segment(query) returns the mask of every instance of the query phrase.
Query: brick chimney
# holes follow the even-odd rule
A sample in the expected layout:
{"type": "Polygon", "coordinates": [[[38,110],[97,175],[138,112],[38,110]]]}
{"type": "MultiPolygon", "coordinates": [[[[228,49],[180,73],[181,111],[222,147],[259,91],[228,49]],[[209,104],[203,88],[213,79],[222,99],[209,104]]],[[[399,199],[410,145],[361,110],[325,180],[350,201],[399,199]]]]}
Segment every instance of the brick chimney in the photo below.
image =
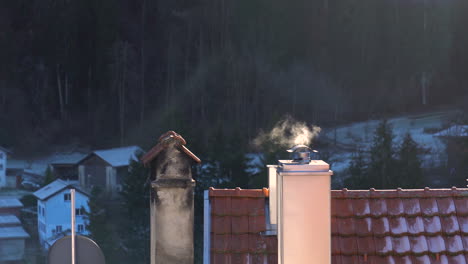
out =
{"type": "Polygon", "coordinates": [[[331,192],[330,188],[332,172],[328,164],[321,160],[310,160],[310,149],[305,146],[297,146],[289,151],[293,153],[293,160],[280,160],[277,166],[269,165],[270,202],[270,223],[277,224],[278,232],[278,264],[307,264],[314,263],[331,264],[331,219],[330,200],[331,192]]]}
{"type": "Polygon", "coordinates": [[[194,259],[193,231],[194,225],[194,192],[195,182],[192,178],[191,169],[193,162],[200,163],[200,159],[197,157],[185,147],[186,141],[179,135],[173,131],[169,131],[161,136],[157,145],[145,154],[141,159],[145,166],[150,167],[151,189],[150,203],[151,227],[151,246],[150,250],[151,258],[151,264],[194,264],[194,259]]]}

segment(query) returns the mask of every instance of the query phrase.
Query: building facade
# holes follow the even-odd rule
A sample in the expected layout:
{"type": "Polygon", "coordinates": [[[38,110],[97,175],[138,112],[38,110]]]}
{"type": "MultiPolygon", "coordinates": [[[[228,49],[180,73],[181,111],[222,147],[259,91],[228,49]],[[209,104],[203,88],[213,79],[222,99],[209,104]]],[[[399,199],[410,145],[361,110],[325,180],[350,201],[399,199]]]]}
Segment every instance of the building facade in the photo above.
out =
{"type": "Polygon", "coordinates": [[[86,230],[87,220],[85,217],[85,212],[89,211],[88,202],[89,198],[88,194],[81,189],[76,181],[64,181],[59,179],[33,193],[38,198],[37,205],[37,217],[39,241],[44,250],[48,250],[53,244],[57,240],[71,232],[71,200],[70,189],[75,189],[75,208],[76,224],[75,229],[77,234],[84,235],[88,235],[90,231],[86,230]]]}

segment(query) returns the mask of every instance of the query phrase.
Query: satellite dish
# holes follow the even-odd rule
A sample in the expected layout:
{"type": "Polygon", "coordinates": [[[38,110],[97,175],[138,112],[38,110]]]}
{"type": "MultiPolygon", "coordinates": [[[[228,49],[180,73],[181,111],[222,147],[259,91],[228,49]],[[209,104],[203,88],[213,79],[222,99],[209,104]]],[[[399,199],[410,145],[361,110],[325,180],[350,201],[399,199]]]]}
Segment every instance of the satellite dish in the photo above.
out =
{"type": "MultiPolygon", "coordinates": [[[[97,244],[92,240],[84,236],[76,235],[75,238],[75,264],[105,264],[105,259],[103,254],[101,250],[97,244]]],[[[65,236],[55,242],[49,250],[48,259],[48,264],[65,264],[72,263],[72,236],[65,236]]]]}

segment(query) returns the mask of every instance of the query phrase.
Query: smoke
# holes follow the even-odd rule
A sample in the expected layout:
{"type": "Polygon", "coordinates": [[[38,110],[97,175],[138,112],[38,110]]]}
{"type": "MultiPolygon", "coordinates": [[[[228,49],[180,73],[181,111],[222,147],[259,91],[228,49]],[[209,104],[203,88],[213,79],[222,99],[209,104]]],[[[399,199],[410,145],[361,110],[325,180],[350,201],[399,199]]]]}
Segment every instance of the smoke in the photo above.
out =
{"type": "Polygon", "coordinates": [[[317,137],[321,130],[321,128],[316,126],[308,126],[305,122],[301,122],[294,120],[291,116],[287,116],[279,121],[270,132],[262,132],[255,138],[253,142],[256,147],[261,147],[266,145],[264,144],[275,144],[281,146],[279,147],[288,148],[301,144],[309,146],[312,142],[315,137],[317,137]]]}

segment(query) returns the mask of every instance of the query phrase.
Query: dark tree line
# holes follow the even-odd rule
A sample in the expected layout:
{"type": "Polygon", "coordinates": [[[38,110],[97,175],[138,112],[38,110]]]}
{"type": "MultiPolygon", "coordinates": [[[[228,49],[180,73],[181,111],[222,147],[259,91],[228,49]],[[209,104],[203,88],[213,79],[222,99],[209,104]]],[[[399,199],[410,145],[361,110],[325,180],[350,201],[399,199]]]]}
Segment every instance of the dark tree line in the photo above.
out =
{"type": "Polygon", "coordinates": [[[31,146],[41,149],[48,144],[68,144],[74,142],[96,146],[136,143],[145,146],[152,145],[155,136],[169,129],[175,129],[200,141],[198,146],[203,146],[220,133],[230,138],[239,137],[244,145],[255,136],[260,128],[268,127],[287,113],[300,120],[326,125],[364,118],[377,114],[396,113],[456,102],[463,103],[467,94],[468,74],[468,42],[466,28],[468,5],[462,0],[445,2],[430,0],[403,1],[399,0],[358,1],[298,0],[290,1],[242,0],[232,1],[192,0],[154,1],[104,0],[19,0],[0,3],[0,119],[3,125],[0,131],[0,144],[31,151],[31,146]]]}

